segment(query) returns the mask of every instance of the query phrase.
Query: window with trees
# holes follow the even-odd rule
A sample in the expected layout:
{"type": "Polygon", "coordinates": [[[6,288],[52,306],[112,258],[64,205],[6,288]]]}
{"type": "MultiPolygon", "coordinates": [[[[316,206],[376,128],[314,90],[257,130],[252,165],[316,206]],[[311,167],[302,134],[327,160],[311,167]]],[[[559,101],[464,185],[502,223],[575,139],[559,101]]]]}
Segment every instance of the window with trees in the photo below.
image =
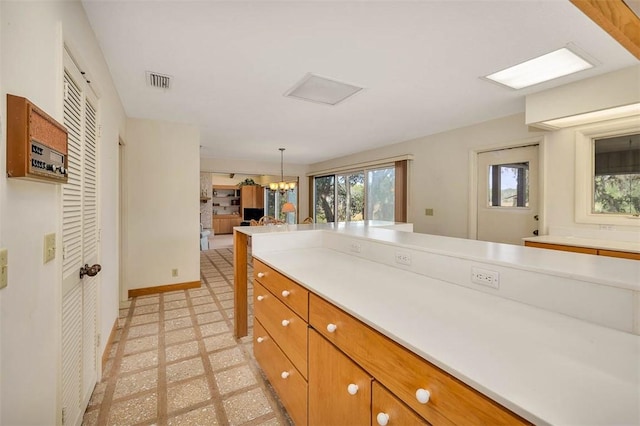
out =
{"type": "Polygon", "coordinates": [[[636,215],[640,214],[640,134],[626,135],[604,138],[594,140],[594,192],[592,209],[593,213],[636,215]]]}
{"type": "Polygon", "coordinates": [[[393,221],[395,209],[395,167],[390,166],[373,169],[357,171],[314,177],[314,219],[316,223],[323,223],[339,221],[386,220],[393,221]]]}

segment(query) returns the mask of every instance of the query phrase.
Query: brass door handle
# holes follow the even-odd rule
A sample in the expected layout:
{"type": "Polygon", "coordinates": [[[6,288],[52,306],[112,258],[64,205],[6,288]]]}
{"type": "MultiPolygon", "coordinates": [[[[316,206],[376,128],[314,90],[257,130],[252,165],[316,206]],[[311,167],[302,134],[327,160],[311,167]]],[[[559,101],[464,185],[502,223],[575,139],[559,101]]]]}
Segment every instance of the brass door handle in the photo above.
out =
{"type": "Polygon", "coordinates": [[[79,275],[81,280],[86,275],[90,276],[94,276],[98,274],[101,270],[101,265],[97,264],[92,265],[94,266],[89,267],[89,266],[90,265],[86,264],[84,266],[80,268],[80,269],[79,275]]]}

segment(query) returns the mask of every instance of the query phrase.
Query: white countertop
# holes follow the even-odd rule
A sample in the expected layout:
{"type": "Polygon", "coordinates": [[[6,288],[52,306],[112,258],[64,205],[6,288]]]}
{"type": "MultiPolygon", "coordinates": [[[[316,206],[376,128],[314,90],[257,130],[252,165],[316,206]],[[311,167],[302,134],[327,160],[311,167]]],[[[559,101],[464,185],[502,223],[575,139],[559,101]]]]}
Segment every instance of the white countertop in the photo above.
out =
{"type": "Polygon", "coordinates": [[[565,245],[581,247],[599,249],[618,251],[622,251],[634,253],[640,253],[640,242],[622,241],[598,239],[569,236],[549,235],[533,237],[524,238],[523,241],[539,242],[540,243],[565,245]]]}
{"type": "Polygon", "coordinates": [[[408,232],[397,232],[388,228],[403,225],[390,222],[372,222],[364,225],[361,221],[352,223],[244,227],[234,228],[239,231],[251,235],[290,232],[317,231],[333,231],[373,240],[385,244],[400,245],[417,250],[510,267],[529,271],[545,273],[573,279],[577,279],[634,291],[640,291],[640,261],[558,251],[544,250],[516,245],[495,243],[474,240],[408,232]]]}
{"type": "MultiPolygon", "coordinates": [[[[256,254],[259,259],[383,333],[493,399],[536,424],[608,425],[613,424],[640,425],[640,336],[606,328],[540,309],[324,248],[299,249],[256,254]]],[[[395,232],[396,238],[404,239],[403,233],[395,232]]]]}

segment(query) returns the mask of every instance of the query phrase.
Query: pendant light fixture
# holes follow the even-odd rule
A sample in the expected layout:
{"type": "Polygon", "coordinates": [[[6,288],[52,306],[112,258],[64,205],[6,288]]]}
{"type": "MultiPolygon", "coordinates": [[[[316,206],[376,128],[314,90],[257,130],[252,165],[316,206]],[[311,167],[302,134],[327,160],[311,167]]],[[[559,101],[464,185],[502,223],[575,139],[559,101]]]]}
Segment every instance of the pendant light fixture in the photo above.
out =
{"type": "Polygon", "coordinates": [[[295,189],[296,183],[294,182],[287,182],[284,180],[283,169],[283,154],[286,148],[279,148],[281,155],[281,178],[280,182],[273,182],[269,184],[270,190],[274,191],[278,191],[282,194],[286,193],[286,191],[291,190],[291,191],[295,189]]]}

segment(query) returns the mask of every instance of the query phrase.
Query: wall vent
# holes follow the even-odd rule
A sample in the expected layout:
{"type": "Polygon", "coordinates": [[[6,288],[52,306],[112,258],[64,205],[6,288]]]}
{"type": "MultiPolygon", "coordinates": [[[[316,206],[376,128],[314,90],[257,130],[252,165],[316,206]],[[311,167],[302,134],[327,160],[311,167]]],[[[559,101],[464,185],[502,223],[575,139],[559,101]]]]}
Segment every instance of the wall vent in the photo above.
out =
{"type": "Polygon", "coordinates": [[[164,89],[171,89],[171,79],[172,77],[168,75],[164,75],[159,73],[147,71],[146,74],[147,85],[153,87],[164,89]]]}

